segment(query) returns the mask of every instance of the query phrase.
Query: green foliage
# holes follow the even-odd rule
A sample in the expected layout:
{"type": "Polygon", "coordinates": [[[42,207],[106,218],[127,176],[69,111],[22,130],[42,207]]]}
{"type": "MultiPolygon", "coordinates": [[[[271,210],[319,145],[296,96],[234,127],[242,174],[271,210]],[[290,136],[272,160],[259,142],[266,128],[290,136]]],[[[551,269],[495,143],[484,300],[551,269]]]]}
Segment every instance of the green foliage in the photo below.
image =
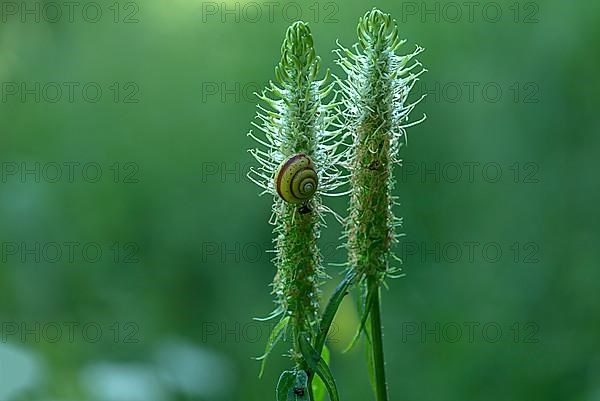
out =
{"type": "Polygon", "coordinates": [[[305,371],[301,370],[295,371],[284,371],[280,377],[276,390],[276,397],[277,401],[310,401],[308,387],[308,377],[305,371]]]}
{"type": "MultiPolygon", "coordinates": [[[[365,282],[361,283],[362,287],[362,296],[358,301],[358,306],[361,318],[359,326],[351,342],[348,346],[344,351],[345,353],[351,350],[357,343],[363,330],[367,327],[367,323],[370,312],[374,304],[374,295],[378,285],[370,284],[375,288],[368,288],[369,284],[365,282]]],[[[368,332],[364,331],[368,338],[368,332]]]]}
{"type": "Polygon", "coordinates": [[[270,353],[275,346],[283,337],[288,326],[289,320],[289,316],[286,316],[274,327],[268,339],[266,347],[265,352],[262,356],[256,359],[262,361],[260,370],[259,377],[262,377],[266,363],[267,358],[270,353]]]}
{"type": "Polygon", "coordinates": [[[321,353],[317,352],[310,342],[304,332],[299,337],[300,350],[304,359],[312,372],[314,372],[321,378],[330,397],[331,401],[339,401],[339,397],[337,387],[335,381],[327,363],[324,359],[321,353]]]}
{"type": "MultiPolygon", "coordinates": [[[[313,395],[314,401],[323,401],[327,390],[325,384],[319,376],[315,376],[313,380],[312,385],[313,395]]],[[[325,363],[329,366],[330,362],[330,352],[328,347],[324,346],[322,352],[322,357],[325,363]]]]}
{"type": "Polygon", "coordinates": [[[340,305],[352,284],[354,283],[355,277],[354,272],[350,271],[343,280],[337,287],[331,297],[325,309],[321,320],[320,329],[315,341],[315,349],[319,352],[324,346],[328,333],[337,311],[340,305]]]}

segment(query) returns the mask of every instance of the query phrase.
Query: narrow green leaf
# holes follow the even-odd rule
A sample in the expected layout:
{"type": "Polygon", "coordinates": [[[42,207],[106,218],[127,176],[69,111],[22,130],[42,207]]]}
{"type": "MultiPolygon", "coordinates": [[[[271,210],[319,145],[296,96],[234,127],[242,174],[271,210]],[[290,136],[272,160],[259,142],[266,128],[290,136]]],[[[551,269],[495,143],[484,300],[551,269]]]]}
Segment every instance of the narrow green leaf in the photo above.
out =
{"type": "Polygon", "coordinates": [[[373,351],[370,338],[371,338],[371,330],[370,325],[365,325],[365,332],[367,335],[366,348],[365,346],[367,367],[369,378],[370,383],[373,391],[376,396],[377,393],[377,385],[375,373],[375,368],[373,356],[373,351]]]}
{"type": "Polygon", "coordinates": [[[299,338],[300,351],[312,371],[313,371],[323,380],[331,401],[339,401],[339,397],[335,381],[329,367],[319,353],[314,348],[304,334],[301,334],[299,338]]]}
{"type": "Polygon", "coordinates": [[[284,333],[290,318],[288,316],[283,319],[275,326],[270,335],[266,346],[265,353],[260,357],[256,358],[257,360],[261,360],[261,367],[259,375],[259,379],[263,375],[266,362],[268,356],[272,350],[279,341],[284,333]]]}
{"type": "MultiPolygon", "coordinates": [[[[361,333],[365,330],[365,326],[369,316],[370,311],[371,311],[374,299],[373,292],[369,291],[367,297],[365,301],[364,308],[362,311],[361,321],[358,329],[353,338],[351,342],[348,346],[343,352],[344,353],[348,352],[355,346],[359,339],[361,333]]],[[[367,335],[368,338],[368,332],[367,335]]]]}
{"type": "Polygon", "coordinates": [[[325,342],[332,323],[340,304],[347,293],[349,288],[353,282],[356,275],[353,271],[348,273],[344,280],[337,287],[331,297],[326,307],[321,320],[320,329],[315,341],[315,349],[320,354],[325,342]]]}
{"type": "Polygon", "coordinates": [[[262,318],[253,318],[253,320],[261,322],[265,322],[275,318],[276,317],[281,315],[284,311],[281,307],[278,307],[267,316],[262,318]]]}
{"type": "MultiPolygon", "coordinates": [[[[326,389],[325,384],[319,376],[315,376],[313,380],[312,384],[314,399],[314,401],[323,401],[325,395],[326,389]]],[[[330,363],[330,353],[328,347],[324,346],[321,356],[327,365],[331,364],[330,363]]]]}

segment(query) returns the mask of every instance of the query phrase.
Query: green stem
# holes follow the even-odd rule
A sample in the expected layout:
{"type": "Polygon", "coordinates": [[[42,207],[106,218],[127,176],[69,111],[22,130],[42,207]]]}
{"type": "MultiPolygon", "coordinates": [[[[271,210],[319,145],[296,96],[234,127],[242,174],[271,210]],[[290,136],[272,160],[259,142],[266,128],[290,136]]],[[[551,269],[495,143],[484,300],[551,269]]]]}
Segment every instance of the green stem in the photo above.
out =
{"type": "Polygon", "coordinates": [[[371,350],[372,354],[374,369],[376,393],[376,397],[377,401],[388,401],[388,397],[387,384],[385,374],[385,365],[383,349],[383,338],[380,307],[380,290],[378,280],[373,276],[369,276],[367,280],[368,291],[373,291],[373,299],[372,308],[370,312],[371,350]]]}
{"type": "Polygon", "coordinates": [[[309,399],[310,401],[314,401],[315,400],[313,391],[313,387],[312,384],[314,379],[315,373],[311,371],[310,370],[308,377],[308,387],[309,399]]]}

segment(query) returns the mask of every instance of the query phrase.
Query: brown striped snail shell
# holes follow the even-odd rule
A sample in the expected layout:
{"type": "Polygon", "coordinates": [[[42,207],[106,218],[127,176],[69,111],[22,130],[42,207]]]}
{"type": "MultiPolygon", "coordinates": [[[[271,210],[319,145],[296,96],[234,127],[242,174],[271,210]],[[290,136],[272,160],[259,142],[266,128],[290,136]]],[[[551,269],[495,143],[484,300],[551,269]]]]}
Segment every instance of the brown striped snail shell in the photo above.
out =
{"type": "Polygon", "coordinates": [[[301,203],[309,199],[315,194],[318,184],[318,177],[312,160],[304,153],[300,153],[290,157],[281,164],[276,173],[275,178],[275,188],[279,196],[288,203],[301,203]]]}

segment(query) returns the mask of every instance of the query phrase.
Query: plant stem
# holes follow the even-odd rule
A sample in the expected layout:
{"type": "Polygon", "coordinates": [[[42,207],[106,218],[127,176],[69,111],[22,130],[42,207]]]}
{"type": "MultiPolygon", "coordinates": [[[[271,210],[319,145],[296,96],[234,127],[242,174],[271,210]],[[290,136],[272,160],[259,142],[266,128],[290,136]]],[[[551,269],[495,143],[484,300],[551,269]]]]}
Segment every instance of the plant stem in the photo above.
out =
{"type": "Polygon", "coordinates": [[[388,401],[388,397],[387,384],[385,374],[385,365],[383,347],[383,338],[380,307],[380,290],[378,280],[373,276],[369,276],[367,280],[368,291],[373,291],[372,295],[373,299],[372,308],[370,312],[371,338],[371,348],[375,379],[376,395],[377,401],[388,401]]]}
{"type": "Polygon", "coordinates": [[[314,372],[310,372],[308,376],[308,387],[309,399],[310,401],[314,401],[315,400],[312,385],[315,374],[314,372]]]}

